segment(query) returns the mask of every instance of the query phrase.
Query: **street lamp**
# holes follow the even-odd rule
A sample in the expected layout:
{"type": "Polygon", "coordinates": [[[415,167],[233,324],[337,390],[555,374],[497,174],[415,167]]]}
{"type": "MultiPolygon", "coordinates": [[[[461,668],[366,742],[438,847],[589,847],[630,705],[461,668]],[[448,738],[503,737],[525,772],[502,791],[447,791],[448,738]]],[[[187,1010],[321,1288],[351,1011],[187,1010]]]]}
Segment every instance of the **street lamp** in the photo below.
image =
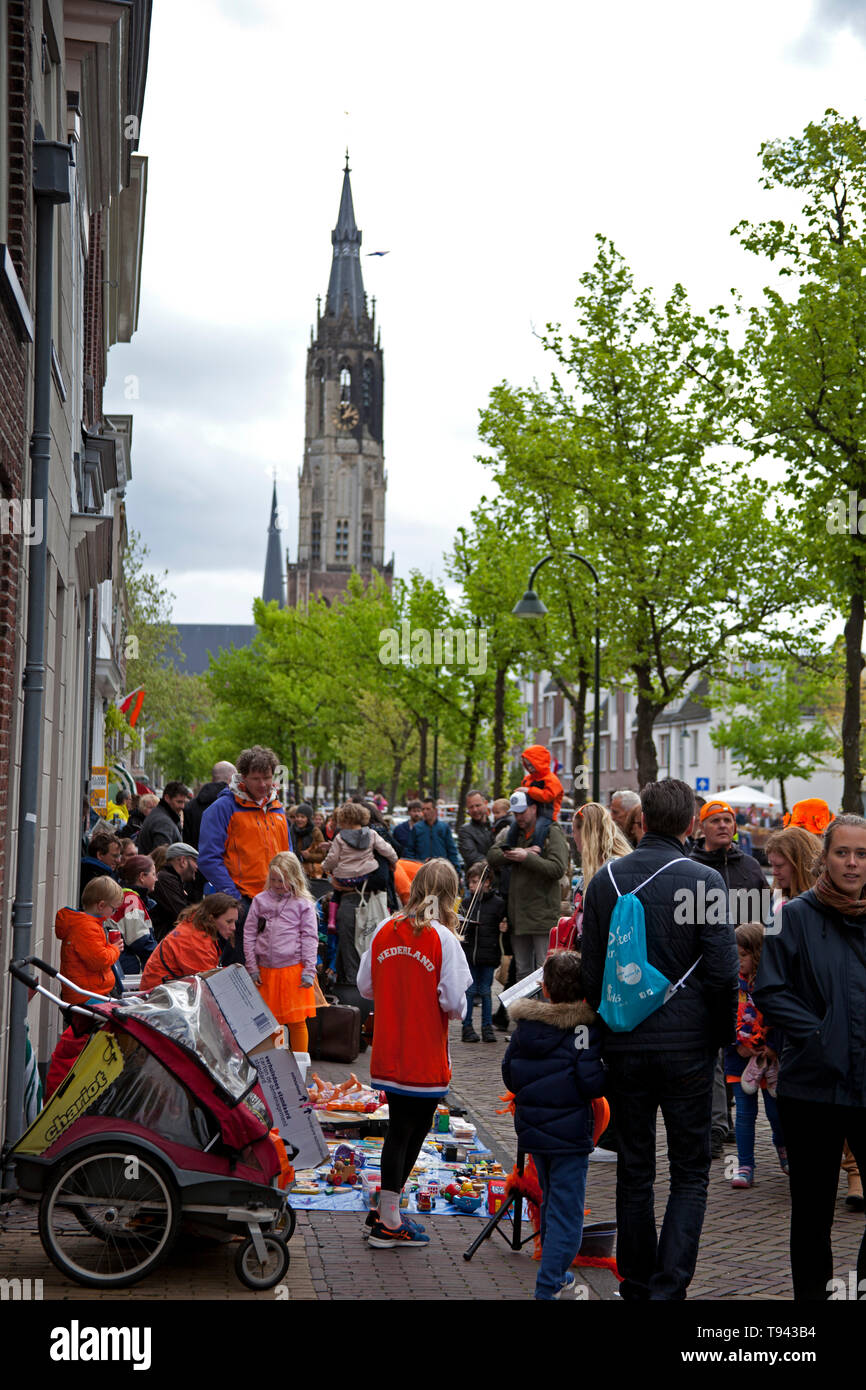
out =
{"type": "MultiPolygon", "coordinates": [[[[600,583],[598,573],[589,561],[574,552],[565,551],[556,553],[580,562],[591,573],[594,583],[595,603],[594,660],[593,774],[592,797],[595,802],[600,802],[600,642],[599,619],[599,589],[600,583]]],[[[544,617],[548,610],[539,598],[533,587],[536,576],[541,567],[556,556],[552,553],[541,559],[534,567],[529,577],[527,589],[523,597],[512,610],[512,615],[524,618],[544,617]]]]}

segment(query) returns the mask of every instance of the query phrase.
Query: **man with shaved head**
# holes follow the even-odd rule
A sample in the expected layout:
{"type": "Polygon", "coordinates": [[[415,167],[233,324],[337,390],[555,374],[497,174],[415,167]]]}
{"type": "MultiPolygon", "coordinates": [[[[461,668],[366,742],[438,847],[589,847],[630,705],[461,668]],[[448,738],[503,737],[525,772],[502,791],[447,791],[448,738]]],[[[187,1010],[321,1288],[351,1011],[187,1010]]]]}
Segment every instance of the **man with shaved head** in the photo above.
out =
{"type": "Polygon", "coordinates": [[[212,767],[212,781],[202,786],[196,795],[187,805],[184,812],[184,842],[197,849],[202,814],[215,800],[224,787],[229,784],[236,771],[234,764],[228,761],[219,761],[212,767]]]}

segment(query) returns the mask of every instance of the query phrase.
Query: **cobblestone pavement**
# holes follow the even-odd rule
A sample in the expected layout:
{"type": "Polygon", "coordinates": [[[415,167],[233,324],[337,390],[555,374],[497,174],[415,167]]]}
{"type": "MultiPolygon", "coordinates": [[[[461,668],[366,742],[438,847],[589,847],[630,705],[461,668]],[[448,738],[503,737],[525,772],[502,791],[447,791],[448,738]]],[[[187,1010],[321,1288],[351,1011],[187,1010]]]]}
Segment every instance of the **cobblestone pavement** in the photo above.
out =
{"type": "MultiPolygon", "coordinates": [[[[331,1300],[526,1300],[532,1296],[536,1270],[531,1245],[515,1253],[497,1235],[485,1242],[469,1263],[462,1254],[483,1227],[478,1218],[429,1217],[430,1246],[403,1251],[370,1251],[362,1240],[360,1215],[302,1211],[290,1246],[291,1264],[281,1290],[257,1294],[242,1287],[233,1270],[234,1243],[225,1245],[180,1242],[164,1267],[141,1285],[112,1294],[75,1286],[56,1271],[41,1251],[34,1209],[17,1203],[7,1210],[0,1242],[0,1278],[41,1279],[44,1300],[245,1300],[261,1302],[331,1300]]],[[[707,1216],[690,1298],[718,1300],[768,1299],[789,1300],[787,1181],[777,1164],[763,1115],[758,1122],[757,1185],[749,1191],[732,1190],[723,1159],[712,1164],[707,1216]]],[[[516,1154],[511,1116],[496,1114],[503,1088],[499,1068],[506,1041],[500,1033],[495,1044],[463,1045],[458,1025],[452,1025],[453,1101],[465,1107],[499,1160],[510,1169],[516,1154]]],[[[865,1218],[844,1207],[845,1179],[841,1179],[834,1229],[835,1273],[846,1277],[854,1267],[865,1218]]],[[[616,1164],[591,1163],[587,1191],[588,1221],[614,1218],[616,1164]]],[[[589,1300],[612,1299],[617,1282],[609,1271],[592,1269],[580,1272],[589,1300]]],[[[353,1070],[362,1078],[369,1076],[368,1053],[351,1065],[315,1063],[318,1074],[337,1079],[353,1070]]],[[[667,1169],[663,1129],[659,1127],[657,1209],[660,1215],[667,1189],[667,1169]]],[[[725,1154],[735,1159],[733,1146],[725,1154]]]]}

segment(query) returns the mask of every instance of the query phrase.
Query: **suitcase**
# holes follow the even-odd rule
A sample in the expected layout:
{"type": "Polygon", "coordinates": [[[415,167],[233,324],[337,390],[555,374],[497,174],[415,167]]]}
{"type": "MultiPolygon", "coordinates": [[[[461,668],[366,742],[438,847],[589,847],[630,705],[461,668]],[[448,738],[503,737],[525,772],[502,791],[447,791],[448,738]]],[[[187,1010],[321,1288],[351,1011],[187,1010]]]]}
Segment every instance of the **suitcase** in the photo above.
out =
{"type": "Polygon", "coordinates": [[[357,1007],[345,1005],[318,1006],[315,1018],[307,1018],[308,1038],[308,1049],[312,1059],[339,1062],[350,1062],[356,1059],[361,1050],[361,1012],[357,1007]]]}

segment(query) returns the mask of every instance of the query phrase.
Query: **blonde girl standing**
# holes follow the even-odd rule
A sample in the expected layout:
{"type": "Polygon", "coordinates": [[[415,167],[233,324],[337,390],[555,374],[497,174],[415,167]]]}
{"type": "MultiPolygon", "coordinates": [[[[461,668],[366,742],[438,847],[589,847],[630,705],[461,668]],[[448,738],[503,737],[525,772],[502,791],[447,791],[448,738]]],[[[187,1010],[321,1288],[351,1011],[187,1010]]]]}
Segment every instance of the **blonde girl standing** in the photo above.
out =
{"type": "Polygon", "coordinates": [[[308,1042],[306,1019],[315,1015],[316,1009],[313,986],[318,948],[318,931],[314,902],[299,859],[291,852],[280,852],[270,861],[266,889],[252,900],[244,925],[244,952],[246,967],[278,1022],[288,1026],[292,1051],[307,1052],[308,1042]]]}

